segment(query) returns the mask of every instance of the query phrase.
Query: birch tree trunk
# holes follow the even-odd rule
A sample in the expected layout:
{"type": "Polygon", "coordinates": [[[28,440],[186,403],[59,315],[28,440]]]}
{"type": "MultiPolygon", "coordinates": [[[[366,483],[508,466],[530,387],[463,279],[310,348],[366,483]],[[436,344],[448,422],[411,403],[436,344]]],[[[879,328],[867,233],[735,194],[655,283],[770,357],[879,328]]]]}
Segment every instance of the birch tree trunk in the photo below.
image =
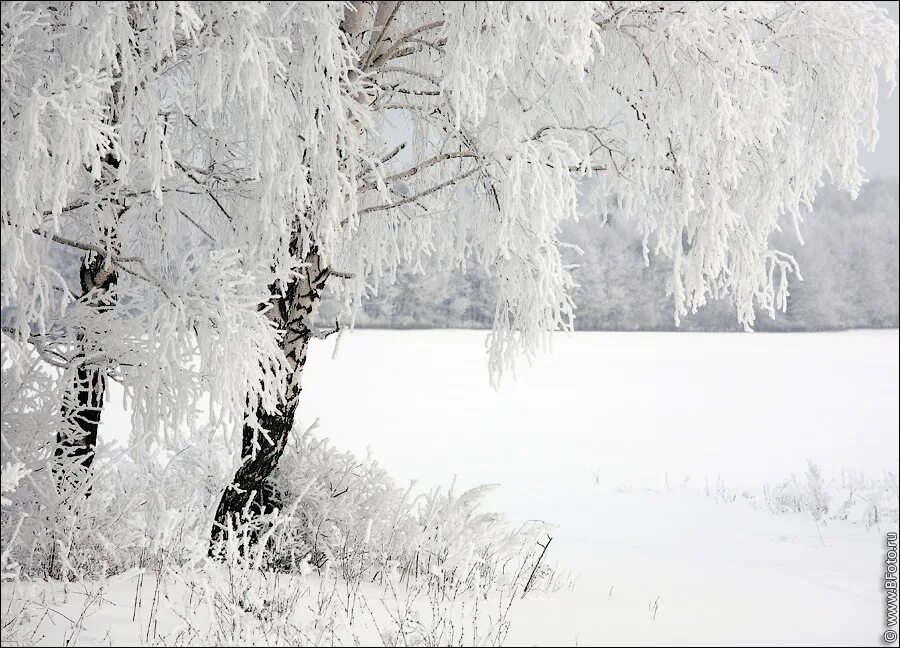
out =
{"type": "MultiPolygon", "coordinates": [[[[85,357],[89,354],[98,350],[85,348],[83,334],[78,336],[81,347],[74,360],[77,366],[71,383],[63,395],[61,410],[63,424],[57,432],[53,468],[60,491],[77,490],[88,479],[95,454],[106,384],[106,370],[85,357]]],[[[115,305],[116,297],[112,290],[117,282],[117,273],[106,257],[95,253],[90,253],[83,258],[80,270],[80,282],[83,293],[81,300],[102,315],[115,305]]],[[[116,222],[126,210],[124,199],[114,198],[109,204],[116,222]]],[[[120,162],[111,155],[107,155],[103,163],[112,170],[111,177],[118,168],[120,162]]],[[[114,227],[110,237],[114,253],[118,251],[118,242],[114,227]]],[[[90,495],[89,487],[84,494],[90,495]]]]}
{"type": "MultiPolygon", "coordinates": [[[[72,381],[63,397],[62,412],[64,424],[58,431],[54,466],[58,479],[71,482],[70,486],[76,486],[87,477],[94,458],[106,383],[106,377],[103,369],[84,361],[86,349],[82,348],[75,361],[78,365],[72,381]]],[[[81,270],[81,283],[86,295],[91,296],[97,309],[102,312],[113,304],[109,293],[116,280],[115,272],[103,269],[103,259],[84,258],[81,270]]]]}
{"type": "Polygon", "coordinates": [[[213,543],[224,538],[231,524],[272,511],[280,506],[280,498],[269,478],[277,466],[286,446],[293,424],[302,389],[301,384],[303,370],[306,362],[309,342],[313,334],[311,327],[329,272],[323,265],[318,250],[314,248],[306,255],[304,268],[300,269],[298,278],[288,286],[284,296],[272,294],[272,315],[282,332],[282,345],[289,364],[290,371],[285,399],[273,415],[259,408],[256,418],[265,434],[248,425],[244,427],[242,441],[242,462],[235,474],[232,483],[225,489],[216,511],[212,532],[213,543]]]}
{"type": "MultiPolygon", "coordinates": [[[[224,492],[217,508],[212,531],[212,544],[222,539],[229,528],[229,522],[235,523],[246,517],[268,513],[280,506],[280,499],[269,479],[282,455],[292,428],[301,390],[301,381],[312,331],[311,326],[330,270],[323,265],[318,249],[313,247],[306,256],[305,267],[283,297],[273,294],[271,301],[273,305],[272,313],[283,333],[282,343],[291,371],[285,399],[274,415],[257,410],[257,419],[267,435],[259,434],[252,427],[244,426],[242,442],[242,463],[236,472],[232,483],[224,492]]],[[[393,44],[389,28],[400,5],[397,1],[383,2],[355,2],[347,4],[341,28],[356,46],[363,50],[360,55],[361,70],[368,70],[393,44]],[[361,43],[362,35],[371,32],[368,44],[361,43]]],[[[375,98],[362,91],[353,98],[359,103],[369,105],[375,98]]]]}

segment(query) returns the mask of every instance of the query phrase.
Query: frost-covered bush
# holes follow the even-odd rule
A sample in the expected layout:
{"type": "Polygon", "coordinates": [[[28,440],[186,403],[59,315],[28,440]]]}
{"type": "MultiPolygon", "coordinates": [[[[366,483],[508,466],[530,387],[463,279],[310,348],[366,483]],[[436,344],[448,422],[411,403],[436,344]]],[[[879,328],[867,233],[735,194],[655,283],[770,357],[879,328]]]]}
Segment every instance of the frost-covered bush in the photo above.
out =
{"type": "MultiPolygon", "coordinates": [[[[509,606],[523,594],[532,574],[531,590],[551,586],[556,575],[539,553],[546,525],[509,526],[499,515],[478,510],[489,486],[455,494],[453,487],[422,492],[399,488],[371,456],[362,460],[307,432],[295,433],[276,481],[286,507],[246,519],[221,537],[210,558],[209,530],[219,495],[230,479],[232,456],[222,435],[208,428],[183,433],[181,452],[131,455],[101,446],[94,464],[94,475],[82,485],[91,494],[59,491],[51,470],[52,452],[47,434],[29,428],[33,442],[15,448],[22,461],[3,475],[3,575],[16,588],[29,581],[60,580],[85,592],[85,608],[103,605],[106,589],[122,578],[134,580],[135,614],[142,599],[145,607],[139,619],[144,640],[166,645],[228,645],[264,642],[291,645],[327,645],[356,641],[363,629],[387,645],[443,645],[450,643],[498,644],[508,629],[509,606]]],[[[45,602],[31,603],[26,595],[7,611],[3,636],[22,637],[39,621],[45,602]]],[[[28,421],[15,402],[4,402],[11,407],[3,425],[10,436],[28,421]]],[[[15,393],[13,382],[4,383],[4,399],[15,393]]],[[[4,448],[2,464],[12,466],[12,455],[4,448]]],[[[70,631],[77,636],[80,619],[70,631]]]]}
{"type": "Polygon", "coordinates": [[[2,372],[2,440],[0,461],[3,465],[2,541],[4,565],[8,559],[17,561],[24,577],[70,580],[105,577],[146,565],[149,556],[171,542],[172,528],[189,521],[194,529],[204,533],[202,516],[197,520],[196,512],[205,510],[219,485],[209,486],[228,472],[228,462],[202,465],[193,457],[216,450],[227,460],[224,444],[201,443],[198,437],[176,460],[164,464],[159,457],[141,455],[137,460],[124,449],[100,444],[89,470],[76,459],[56,456],[56,431],[66,424],[62,419],[59,383],[65,380],[64,372],[43,362],[33,353],[28,364],[6,363],[7,355],[17,350],[14,344],[4,344],[4,362],[2,372]],[[6,465],[19,467],[8,473],[6,465]]]}
{"type": "MultiPolygon", "coordinates": [[[[880,477],[871,477],[859,472],[843,469],[838,476],[829,477],[813,461],[808,461],[806,470],[802,475],[792,474],[788,478],[775,482],[763,484],[761,488],[732,488],[719,476],[713,481],[707,479],[703,492],[705,496],[721,503],[730,504],[740,501],[748,503],[757,510],[765,510],[775,514],[798,514],[811,516],[816,522],[826,524],[831,521],[838,520],[878,528],[882,523],[896,525],[900,519],[900,486],[897,473],[887,471],[880,477]]],[[[687,479],[681,487],[688,487],[687,479]]]]}
{"type": "MultiPolygon", "coordinates": [[[[71,580],[108,577],[135,568],[157,569],[163,564],[179,566],[205,564],[209,547],[208,534],[218,497],[230,477],[232,457],[223,435],[208,427],[184,434],[182,451],[132,455],[114,447],[100,446],[90,477],[66,491],[53,474],[52,423],[59,409],[46,399],[56,391],[48,389],[38,395],[24,389],[53,378],[37,363],[33,370],[42,376],[20,376],[4,371],[4,438],[20,440],[15,447],[4,445],[2,462],[16,467],[4,470],[3,537],[4,572],[18,562],[24,577],[71,580]]],[[[422,492],[399,488],[371,456],[362,460],[307,432],[295,433],[276,481],[285,508],[242,528],[243,540],[230,551],[255,557],[256,568],[304,574],[314,570],[334,575],[349,583],[396,578],[406,581],[431,580],[461,591],[503,589],[530,560],[546,526],[535,524],[513,530],[498,514],[479,512],[479,506],[491,487],[481,487],[457,494],[453,487],[422,492]]]]}
{"type": "MultiPolygon", "coordinates": [[[[867,477],[860,473],[844,470],[838,477],[826,478],[818,466],[810,461],[806,473],[800,477],[793,475],[787,479],[763,486],[759,505],[774,513],[798,513],[809,514],[818,522],[827,522],[831,520],[845,520],[868,527],[877,526],[883,522],[896,524],[900,518],[900,490],[897,473],[888,472],[880,479],[867,477]]],[[[746,498],[755,503],[758,499],[753,495],[746,498]]]]}
{"type": "Polygon", "coordinates": [[[514,530],[496,513],[481,513],[478,508],[493,486],[481,486],[457,494],[453,484],[446,490],[439,488],[417,493],[415,485],[400,489],[371,456],[361,460],[350,453],[337,451],[326,439],[318,439],[308,432],[294,435],[277,474],[277,485],[285,502],[290,502],[293,515],[274,537],[274,561],[283,569],[294,570],[304,562],[318,568],[339,569],[348,582],[363,577],[380,582],[393,577],[408,581],[425,577],[460,591],[502,589],[510,584],[524,562],[535,560],[532,553],[548,527],[537,522],[514,530]]]}

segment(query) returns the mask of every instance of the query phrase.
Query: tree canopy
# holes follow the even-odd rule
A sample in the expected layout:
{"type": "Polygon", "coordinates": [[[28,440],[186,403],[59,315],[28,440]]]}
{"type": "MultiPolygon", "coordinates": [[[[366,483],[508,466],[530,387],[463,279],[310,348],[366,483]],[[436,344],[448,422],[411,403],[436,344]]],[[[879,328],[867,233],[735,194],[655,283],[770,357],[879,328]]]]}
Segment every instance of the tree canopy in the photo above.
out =
{"type": "Polygon", "coordinates": [[[73,350],[126,385],[140,431],[173,430],[193,416],[203,395],[216,419],[241,424],[248,409],[276,407],[291,373],[270,298],[285,291],[315,251],[340,302],[339,324],[350,327],[361,300],[391,281],[400,267],[417,267],[426,257],[440,269],[480,265],[498,285],[489,347],[492,375],[542,345],[550,331],[572,328],[573,278],[561,252],[560,225],[577,217],[578,196],[635,221],[645,250],[672,258],[668,282],[678,318],[714,299],[729,299],[742,326],[752,328],[757,312],[784,309],[795,260],[771,246],[775,232],[798,225],[826,179],[854,195],[864,179],[857,152],[877,141],[877,73],[894,82],[898,51],[896,25],[871,3],[446,2],[258,3],[180,2],[9,2],[2,9],[2,287],[4,367],[23,368],[32,352],[69,371],[73,350]],[[98,290],[80,291],[76,279],[84,256],[97,274],[116,272],[98,309],[98,290]]]}

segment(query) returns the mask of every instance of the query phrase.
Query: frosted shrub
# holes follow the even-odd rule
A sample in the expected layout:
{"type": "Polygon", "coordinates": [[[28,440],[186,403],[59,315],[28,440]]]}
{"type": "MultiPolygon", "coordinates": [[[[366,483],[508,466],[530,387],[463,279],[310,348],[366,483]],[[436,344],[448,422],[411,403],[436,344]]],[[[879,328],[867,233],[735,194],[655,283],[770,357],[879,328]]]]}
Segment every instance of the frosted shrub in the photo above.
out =
{"type": "MultiPolygon", "coordinates": [[[[362,461],[307,432],[296,434],[286,456],[286,464],[278,473],[277,487],[287,505],[256,523],[244,522],[242,545],[229,547],[254,556],[257,566],[300,574],[325,569],[351,583],[363,579],[382,581],[390,577],[436,579],[465,591],[477,587],[506,585],[511,560],[528,554],[546,529],[544,524],[511,529],[499,515],[477,510],[492,486],[476,488],[457,494],[452,486],[414,494],[413,486],[401,490],[371,456],[362,461]]],[[[28,460],[20,465],[18,488],[6,491],[3,512],[4,555],[16,556],[29,575],[65,579],[102,578],[136,567],[152,567],[159,562],[185,564],[207,553],[206,535],[216,499],[230,470],[227,444],[208,430],[200,430],[183,451],[135,465],[131,457],[110,447],[99,447],[92,478],[79,483],[78,491],[59,491],[51,470],[51,445],[38,442],[17,452],[28,460]]],[[[13,424],[16,418],[10,415],[3,424],[13,424]]]]}
{"type": "MultiPolygon", "coordinates": [[[[18,577],[19,571],[19,566],[10,556],[10,547],[16,542],[21,526],[27,514],[20,513],[19,517],[11,527],[7,538],[4,532],[4,547],[0,556],[0,581],[7,580],[12,580],[18,577]]],[[[8,506],[13,503],[8,499],[4,495],[14,493],[20,480],[29,472],[21,463],[17,462],[13,464],[6,463],[2,468],[2,478],[0,478],[0,506],[8,506]]]]}
{"type": "Polygon", "coordinates": [[[151,556],[178,554],[183,561],[196,546],[196,537],[204,537],[208,530],[206,511],[228,469],[228,453],[224,444],[198,433],[186,449],[165,461],[160,457],[142,457],[139,463],[123,449],[100,444],[89,471],[74,457],[62,459],[56,455],[51,431],[62,425],[57,385],[63,378],[60,373],[35,358],[24,372],[5,364],[2,373],[2,463],[20,466],[16,472],[4,473],[4,499],[2,509],[2,539],[4,560],[15,560],[28,578],[50,578],[68,580],[102,578],[152,564],[151,556]],[[16,477],[15,490],[6,487],[16,477]]]}
{"type": "Polygon", "coordinates": [[[336,451],[327,440],[317,439],[308,432],[295,434],[276,477],[284,501],[297,501],[291,521],[276,534],[273,559],[280,568],[294,570],[305,562],[317,568],[338,569],[349,583],[364,577],[369,581],[384,582],[392,578],[407,582],[424,578],[458,591],[504,589],[513,584],[515,574],[524,562],[535,560],[532,553],[548,526],[536,523],[512,530],[498,514],[479,512],[479,506],[493,487],[483,486],[457,494],[452,483],[447,492],[440,488],[416,494],[414,485],[400,489],[370,455],[362,461],[350,453],[336,451]]]}
{"type": "Polygon", "coordinates": [[[829,503],[831,498],[826,490],[826,486],[820,468],[811,461],[809,461],[806,476],[806,490],[805,495],[806,507],[816,521],[822,520],[829,512],[829,503]]]}
{"type": "Polygon", "coordinates": [[[817,521],[844,520],[870,527],[877,527],[883,522],[896,524],[898,520],[898,504],[900,497],[897,474],[888,472],[880,479],[869,478],[861,474],[845,470],[836,478],[826,478],[819,467],[810,462],[806,473],[802,479],[795,476],[777,483],[764,485],[762,491],[762,500],[766,508],[772,513],[808,513],[817,521]]]}
{"type": "MultiPolygon", "coordinates": [[[[297,645],[321,645],[355,641],[360,630],[377,626],[377,636],[385,643],[440,645],[451,642],[498,644],[507,631],[509,606],[521,595],[532,572],[540,583],[551,582],[555,573],[539,561],[543,524],[512,529],[497,515],[478,511],[489,486],[455,494],[453,487],[420,493],[398,488],[373,458],[359,459],[306,432],[295,433],[276,482],[285,508],[236,521],[210,550],[209,529],[218,498],[230,475],[232,458],[222,434],[205,428],[182,434],[183,451],[159,452],[136,463],[132,456],[101,445],[93,465],[93,476],[76,484],[90,493],[59,490],[52,472],[52,446],[33,434],[34,443],[16,446],[20,466],[4,476],[3,531],[4,579],[16,581],[59,579],[85,593],[85,607],[103,605],[103,592],[90,583],[117,577],[135,578],[135,611],[144,641],[162,644],[215,645],[258,642],[297,645]],[[476,619],[469,626],[459,626],[460,619],[476,619]]],[[[41,605],[22,600],[15,614],[7,610],[10,636],[24,637],[41,615],[41,605]]],[[[22,407],[10,397],[3,426],[27,426],[22,407]]],[[[40,421],[42,400],[26,399],[35,421],[40,421]]],[[[15,393],[13,375],[5,373],[4,399],[15,393]]],[[[82,622],[77,620],[70,632],[75,637],[82,622]]],[[[12,464],[12,455],[4,451],[3,462],[12,464]]]]}
{"type": "Polygon", "coordinates": [[[881,523],[897,524],[900,519],[900,487],[897,473],[887,472],[882,479],[869,479],[860,474],[843,471],[839,480],[835,480],[835,500],[843,503],[836,507],[834,516],[839,519],[848,519],[869,526],[879,527],[881,523]]]}

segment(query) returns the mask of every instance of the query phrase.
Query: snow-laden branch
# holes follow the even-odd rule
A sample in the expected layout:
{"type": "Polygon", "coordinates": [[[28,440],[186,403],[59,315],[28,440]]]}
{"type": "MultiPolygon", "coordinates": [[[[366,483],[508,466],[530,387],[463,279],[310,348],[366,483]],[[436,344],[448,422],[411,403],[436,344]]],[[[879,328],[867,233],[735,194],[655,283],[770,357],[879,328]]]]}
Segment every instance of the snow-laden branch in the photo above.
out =
{"type": "Polygon", "coordinates": [[[409,178],[433,166],[449,160],[467,158],[478,158],[474,152],[458,151],[436,155],[429,158],[418,163],[414,166],[407,169],[390,175],[380,179],[380,183],[373,182],[362,185],[357,189],[361,193],[377,188],[379,184],[386,185],[409,178]]]}
{"type": "Polygon", "coordinates": [[[371,206],[360,209],[357,213],[361,215],[374,212],[397,208],[410,203],[457,184],[480,169],[476,166],[456,176],[434,185],[420,192],[406,197],[401,200],[391,203],[371,206]]]}

